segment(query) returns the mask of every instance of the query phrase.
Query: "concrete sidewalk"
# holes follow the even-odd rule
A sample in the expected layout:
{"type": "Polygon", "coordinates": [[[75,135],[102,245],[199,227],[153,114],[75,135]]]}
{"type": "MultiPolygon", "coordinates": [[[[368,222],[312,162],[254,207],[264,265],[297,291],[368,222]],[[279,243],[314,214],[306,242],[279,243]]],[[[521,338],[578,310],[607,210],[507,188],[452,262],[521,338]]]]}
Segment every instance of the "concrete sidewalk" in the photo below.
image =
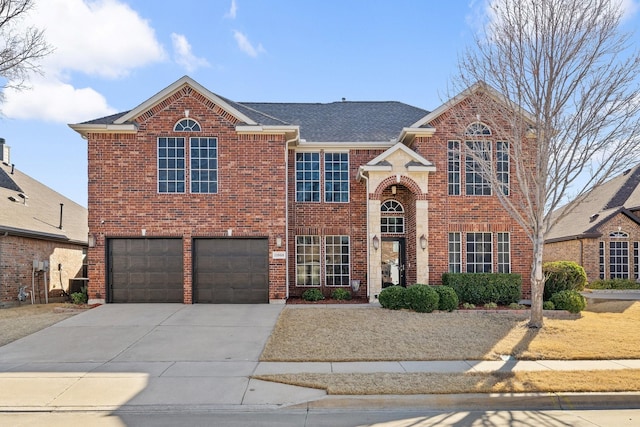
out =
{"type": "Polygon", "coordinates": [[[442,408],[452,405],[479,407],[525,407],[532,404],[545,408],[584,407],[607,404],[632,408],[640,407],[640,393],[507,395],[362,396],[326,396],[325,391],[290,386],[251,379],[256,374],[313,372],[332,373],[509,371],[518,370],[548,370],[640,369],[640,360],[590,361],[438,361],[287,363],[260,362],[259,357],[283,307],[279,305],[249,305],[113,304],[99,307],[65,320],[53,326],[0,348],[0,412],[49,411],[108,411],[259,410],[287,407],[322,407],[326,408],[363,407],[380,408],[386,405],[442,408]]]}

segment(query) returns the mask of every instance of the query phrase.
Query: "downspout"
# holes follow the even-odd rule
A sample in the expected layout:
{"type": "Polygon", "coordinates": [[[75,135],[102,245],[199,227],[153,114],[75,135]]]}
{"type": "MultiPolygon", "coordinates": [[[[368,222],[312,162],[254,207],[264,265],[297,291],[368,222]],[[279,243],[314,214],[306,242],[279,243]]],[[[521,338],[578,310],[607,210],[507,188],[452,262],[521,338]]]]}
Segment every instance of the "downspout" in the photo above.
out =
{"type": "Polygon", "coordinates": [[[289,182],[289,168],[288,157],[289,151],[288,147],[290,143],[294,142],[299,139],[299,135],[289,140],[286,140],[284,149],[285,159],[285,249],[286,253],[285,262],[285,287],[286,285],[285,299],[288,300],[289,296],[289,258],[290,254],[288,248],[289,250],[289,208],[288,210],[289,204],[288,194],[289,182]]]}
{"type": "Polygon", "coordinates": [[[371,273],[370,269],[371,267],[370,254],[370,245],[369,241],[370,237],[369,214],[368,202],[369,200],[369,178],[363,174],[359,170],[359,176],[366,181],[366,196],[365,200],[366,206],[366,249],[367,271],[367,298],[369,301],[370,295],[370,289],[371,291],[370,282],[371,273]]]}

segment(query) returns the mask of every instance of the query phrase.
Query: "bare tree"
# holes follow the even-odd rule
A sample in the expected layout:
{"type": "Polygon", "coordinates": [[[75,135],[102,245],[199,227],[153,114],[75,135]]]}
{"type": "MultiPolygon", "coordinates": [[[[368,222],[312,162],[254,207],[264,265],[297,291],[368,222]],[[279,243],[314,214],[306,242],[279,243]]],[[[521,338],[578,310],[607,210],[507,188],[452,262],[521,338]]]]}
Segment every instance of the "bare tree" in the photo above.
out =
{"type": "Polygon", "coordinates": [[[41,71],[37,61],[52,52],[45,40],[43,31],[34,27],[24,25],[24,21],[28,12],[34,7],[34,0],[0,0],[0,77],[2,81],[0,85],[0,99],[5,88],[23,89],[30,73],[41,71]]]}
{"type": "Polygon", "coordinates": [[[522,226],[533,244],[533,260],[531,274],[532,309],[529,328],[543,327],[542,313],[544,281],[542,266],[545,235],[552,226],[572,209],[564,209],[560,215],[550,215],[571,197],[578,201],[582,200],[589,189],[637,162],[639,149],[640,89],[639,82],[640,60],[637,51],[629,52],[629,36],[619,30],[622,14],[621,3],[617,0],[491,0],[489,15],[491,19],[482,34],[460,60],[458,85],[476,88],[468,94],[475,97],[478,117],[499,129],[508,129],[509,153],[511,169],[510,196],[504,193],[504,176],[496,172],[494,162],[471,153],[482,171],[482,175],[512,217],[522,226]]]}

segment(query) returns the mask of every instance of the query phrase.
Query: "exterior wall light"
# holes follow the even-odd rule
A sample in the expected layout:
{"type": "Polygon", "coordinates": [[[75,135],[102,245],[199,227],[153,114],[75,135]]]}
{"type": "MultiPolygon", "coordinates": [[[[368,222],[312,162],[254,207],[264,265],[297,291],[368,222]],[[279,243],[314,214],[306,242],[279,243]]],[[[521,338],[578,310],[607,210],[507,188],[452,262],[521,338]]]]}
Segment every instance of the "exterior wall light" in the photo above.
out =
{"type": "Polygon", "coordinates": [[[373,235],[375,236],[372,239],[372,244],[374,249],[377,250],[378,250],[380,243],[380,241],[377,235],[373,235]]]}
{"type": "Polygon", "coordinates": [[[88,246],[92,248],[95,247],[96,241],[95,235],[90,233],[88,236],[88,246]]]}
{"type": "Polygon", "coordinates": [[[420,237],[420,247],[423,249],[421,250],[425,250],[427,246],[427,239],[423,233],[420,237]]]}

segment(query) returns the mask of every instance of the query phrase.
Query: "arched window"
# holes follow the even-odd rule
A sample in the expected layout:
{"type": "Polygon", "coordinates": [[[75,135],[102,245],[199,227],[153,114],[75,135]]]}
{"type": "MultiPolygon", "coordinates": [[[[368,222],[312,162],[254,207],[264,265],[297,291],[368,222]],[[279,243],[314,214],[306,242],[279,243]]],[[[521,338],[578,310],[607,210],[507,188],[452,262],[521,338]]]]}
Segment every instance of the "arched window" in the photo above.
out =
{"type": "Polygon", "coordinates": [[[177,122],[174,127],[174,131],[181,132],[200,132],[201,130],[199,123],[192,119],[188,118],[184,118],[177,122]]]}
{"type": "Polygon", "coordinates": [[[614,231],[616,232],[611,232],[609,235],[610,238],[621,239],[629,238],[629,237],[628,233],[620,231],[614,231]]]}
{"type": "Polygon", "coordinates": [[[490,128],[484,124],[480,122],[474,122],[467,127],[465,134],[471,136],[489,136],[492,134],[490,128]]]}
{"type": "Polygon", "coordinates": [[[388,200],[381,204],[381,233],[396,234],[404,234],[404,209],[402,205],[395,200],[388,200]]]}

